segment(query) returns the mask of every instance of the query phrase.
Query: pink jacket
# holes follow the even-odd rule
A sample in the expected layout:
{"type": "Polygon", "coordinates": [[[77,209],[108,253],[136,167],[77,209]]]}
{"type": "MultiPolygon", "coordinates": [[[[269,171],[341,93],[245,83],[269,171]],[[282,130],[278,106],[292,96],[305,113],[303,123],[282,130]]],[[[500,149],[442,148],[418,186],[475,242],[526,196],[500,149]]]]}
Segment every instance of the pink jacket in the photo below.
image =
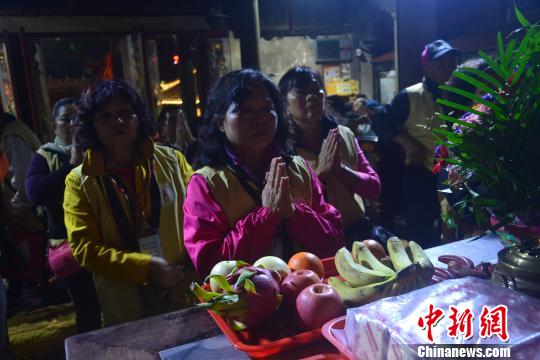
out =
{"type": "MultiPolygon", "coordinates": [[[[242,260],[252,263],[262,256],[268,255],[274,237],[280,224],[278,217],[267,208],[263,207],[254,208],[252,212],[243,219],[237,222],[234,227],[230,228],[226,216],[214,198],[211,190],[203,176],[195,174],[188,183],[184,205],[184,239],[186,248],[199,275],[204,278],[216,263],[223,260],[242,260]]],[[[295,203],[296,211],[294,217],[283,223],[291,240],[297,244],[304,250],[313,253],[322,258],[334,256],[335,252],[344,245],[343,228],[339,212],[332,206],[325,202],[322,193],[322,187],[320,182],[308,165],[311,176],[313,193],[311,205],[295,203]]]]}
{"type": "Polygon", "coordinates": [[[376,171],[372,168],[369,162],[366,158],[356,138],[354,142],[358,158],[358,169],[356,172],[360,180],[355,184],[354,188],[350,189],[353,192],[365,198],[373,200],[378,198],[380,194],[381,188],[380,180],[378,175],[376,171]]]}

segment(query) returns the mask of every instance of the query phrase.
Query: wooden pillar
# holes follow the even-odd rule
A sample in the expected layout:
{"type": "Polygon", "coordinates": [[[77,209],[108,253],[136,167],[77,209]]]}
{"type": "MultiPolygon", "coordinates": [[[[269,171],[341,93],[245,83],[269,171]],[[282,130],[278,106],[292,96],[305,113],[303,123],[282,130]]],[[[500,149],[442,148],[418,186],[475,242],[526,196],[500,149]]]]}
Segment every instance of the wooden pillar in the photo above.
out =
{"type": "Polygon", "coordinates": [[[207,38],[205,34],[199,34],[197,37],[197,43],[198,65],[198,89],[200,101],[200,107],[203,112],[205,108],[210,85],[209,74],[209,66],[208,49],[207,38]]]}
{"type": "Polygon", "coordinates": [[[420,81],[422,77],[422,72],[420,56],[424,46],[429,43],[437,39],[438,31],[437,24],[438,6],[437,1],[429,0],[397,0],[397,10],[396,14],[397,28],[397,55],[398,89],[402,89],[420,81]]]}
{"type": "MultiPolygon", "coordinates": [[[[19,45],[19,39],[13,34],[8,33],[7,30],[4,30],[4,40],[6,47],[7,56],[11,82],[16,112],[15,116],[23,121],[31,118],[30,111],[29,112],[30,107],[26,99],[27,87],[26,81],[22,67],[22,62],[21,49],[19,45]]],[[[27,123],[30,127],[31,123],[27,122],[27,123]]]]}
{"type": "Polygon", "coordinates": [[[18,34],[22,60],[22,65],[26,82],[26,99],[27,101],[25,105],[29,106],[29,110],[30,119],[26,119],[27,114],[22,114],[26,118],[21,119],[29,125],[38,136],[42,135],[44,134],[40,134],[40,128],[38,122],[37,106],[36,102],[34,85],[32,74],[31,63],[30,65],[31,58],[28,49],[28,45],[25,33],[22,26],[18,34]]]}
{"type": "Polygon", "coordinates": [[[183,104],[182,103],[183,110],[189,120],[196,118],[196,95],[195,90],[196,86],[193,72],[196,54],[192,50],[192,38],[182,37],[178,39],[177,45],[180,51],[180,87],[183,104]]]}
{"type": "Polygon", "coordinates": [[[146,35],[143,28],[141,26],[139,29],[138,35],[140,42],[140,47],[142,56],[144,75],[144,88],[147,102],[150,113],[154,114],[156,109],[156,103],[155,103],[150,80],[148,52],[147,48],[146,35]]]}
{"type": "Polygon", "coordinates": [[[260,69],[259,42],[260,36],[260,32],[258,8],[258,0],[242,0],[238,2],[238,31],[240,42],[241,60],[242,68],[249,68],[260,69]]]}

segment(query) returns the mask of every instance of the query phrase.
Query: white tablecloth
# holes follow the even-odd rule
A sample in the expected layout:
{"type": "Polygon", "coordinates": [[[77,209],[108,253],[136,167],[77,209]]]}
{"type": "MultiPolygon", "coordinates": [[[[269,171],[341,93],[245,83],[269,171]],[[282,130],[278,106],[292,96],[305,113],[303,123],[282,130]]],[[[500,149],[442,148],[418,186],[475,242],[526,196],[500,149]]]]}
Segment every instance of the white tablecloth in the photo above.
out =
{"type": "Polygon", "coordinates": [[[497,254],[503,247],[498,236],[494,234],[490,234],[475,240],[471,238],[458,241],[427,249],[425,251],[435,266],[438,267],[447,268],[446,264],[441,263],[436,259],[441,255],[456,255],[465,256],[471,259],[475,265],[485,260],[494,264],[497,262],[497,254]]]}

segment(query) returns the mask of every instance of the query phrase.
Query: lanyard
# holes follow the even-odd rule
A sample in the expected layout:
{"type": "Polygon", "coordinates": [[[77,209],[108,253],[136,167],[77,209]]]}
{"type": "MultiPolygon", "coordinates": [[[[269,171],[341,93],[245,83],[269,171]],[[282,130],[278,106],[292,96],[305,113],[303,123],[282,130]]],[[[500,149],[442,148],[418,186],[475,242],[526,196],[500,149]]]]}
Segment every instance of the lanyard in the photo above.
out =
{"type": "Polygon", "coordinates": [[[244,189],[250,196],[253,200],[257,206],[262,206],[262,201],[260,193],[263,192],[258,185],[256,189],[248,183],[249,176],[241,167],[231,162],[227,162],[227,168],[233,173],[240,183],[244,189]]]}
{"type": "Polygon", "coordinates": [[[132,215],[135,223],[136,221],[137,210],[143,221],[147,221],[148,225],[154,228],[159,228],[159,223],[161,206],[161,202],[159,188],[157,184],[155,172],[155,164],[148,161],[146,166],[147,171],[150,175],[150,181],[148,185],[143,185],[143,198],[144,196],[144,190],[149,187],[151,198],[151,203],[150,218],[146,220],[145,211],[144,213],[145,205],[141,200],[141,197],[137,196],[137,194],[131,191],[121,178],[116,174],[111,174],[111,176],[119,187],[122,194],[128,198],[132,215]],[[135,195],[135,199],[131,198],[135,195]]]}
{"type": "MultiPolygon", "coordinates": [[[[136,206],[141,213],[143,221],[145,221],[144,210],[141,203],[137,200],[133,202],[127,187],[122,180],[117,177],[114,173],[113,175],[100,177],[102,185],[109,201],[114,219],[123,242],[126,248],[135,251],[139,251],[137,241],[137,229],[136,206]],[[123,208],[112,180],[114,180],[121,193],[126,196],[130,205],[132,221],[134,222],[130,223],[123,208]]],[[[150,174],[150,184],[151,206],[150,217],[148,221],[149,226],[159,229],[159,225],[161,206],[160,192],[157,183],[154,164],[149,162],[148,167],[150,174]]]]}
{"type": "MultiPolygon", "coordinates": [[[[258,185],[256,189],[250,185],[247,179],[250,179],[249,175],[238,165],[228,161],[226,167],[233,173],[240,183],[244,189],[250,196],[258,207],[261,207],[262,205],[261,193],[262,191],[258,185]]],[[[280,225],[278,229],[278,237],[280,240],[283,247],[281,255],[285,258],[288,258],[293,255],[294,246],[285,226],[280,225]]]]}

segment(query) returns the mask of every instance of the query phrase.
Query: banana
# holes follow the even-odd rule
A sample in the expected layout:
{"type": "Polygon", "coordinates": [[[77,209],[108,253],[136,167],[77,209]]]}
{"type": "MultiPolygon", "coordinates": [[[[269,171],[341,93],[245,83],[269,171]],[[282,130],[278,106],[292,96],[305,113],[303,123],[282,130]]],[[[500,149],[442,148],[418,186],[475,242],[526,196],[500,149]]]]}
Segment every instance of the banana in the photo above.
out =
{"type": "Polygon", "coordinates": [[[416,281],[416,285],[414,289],[414,290],[423,288],[427,286],[431,283],[431,277],[428,282],[422,278],[417,278],[416,281]]]}
{"type": "Polygon", "coordinates": [[[381,282],[359,287],[353,287],[336,277],[332,277],[328,278],[328,284],[333,287],[340,296],[343,302],[346,307],[357,306],[362,305],[381,298],[388,294],[388,289],[391,288],[397,276],[394,275],[381,282]]]}
{"type": "Polygon", "coordinates": [[[392,285],[389,292],[389,296],[396,296],[400,295],[401,292],[403,287],[403,283],[402,279],[401,281],[396,279],[396,280],[392,285]]]}
{"type": "Polygon", "coordinates": [[[376,258],[365,244],[357,241],[353,243],[351,254],[355,262],[373,270],[382,272],[391,275],[395,274],[395,271],[385,265],[376,258]]]}
{"type": "Polygon", "coordinates": [[[397,296],[412,291],[416,285],[416,279],[420,270],[420,266],[417,264],[412,264],[402,269],[396,273],[396,283],[392,290],[392,296],[397,296]]]}
{"type": "Polygon", "coordinates": [[[384,265],[393,270],[394,270],[392,262],[390,257],[388,256],[384,256],[386,257],[381,258],[380,262],[384,265]]]}
{"type": "Polygon", "coordinates": [[[412,263],[413,262],[414,264],[413,255],[411,251],[411,248],[410,248],[408,243],[403,245],[405,246],[404,247],[408,256],[412,263]]]}
{"type": "Polygon", "coordinates": [[[387,273],[373,270],[355,262],[350,252],[344,247],[337,251],[335,258],[335,264],[338,272],[352,287],[359,287],[387,280],[391,275],[387,273]]]}
{"type": "Polygon", "coordinates": [[[406,294],[407,293],[424,287],[425,285],[424,281],[419,276],[416,276],[405,279],[407,280],[407,285],[406,289],[402,292],[402,294],[406,294]]]}
{"type": "Polygon", "coordinates": [[[420,276],[421,276],[424,283],[428,283],[431,279],[435,271],[435,269],[431,261],[427,255],[421,247],[415,241],[410,241],[408,246],[412,255],[412,261],[419,264],[421,268],[420,276]]]}
{"type": "Polygon", "coordinates": [[[373,297],[376,291],[376,288],[372,286],[370,287],[352,287],[340,279],[336,277],[329,277],[328,280],[328,285],[335,289],[341,298],[345,306],[348,307],[361,305],[367,303],[369,298],[373,297]]]}
{"type": "Polygon", "coordinates": [[[405,294],[414,290],[416,285],[416,281],[414,277],[405,277],[407,278],[396,279],[396,283],[397,285],[392,290],[392,294],[393,296],[397,296],[405,294]]]}
{"type": "Polygon", "coordinates": [[[396,272],[398,272],[412,263],[401,240],[396,237],[390,237],[387,242],[387,247],[388,253],[392,261],[393,266],[396,272]]]}

